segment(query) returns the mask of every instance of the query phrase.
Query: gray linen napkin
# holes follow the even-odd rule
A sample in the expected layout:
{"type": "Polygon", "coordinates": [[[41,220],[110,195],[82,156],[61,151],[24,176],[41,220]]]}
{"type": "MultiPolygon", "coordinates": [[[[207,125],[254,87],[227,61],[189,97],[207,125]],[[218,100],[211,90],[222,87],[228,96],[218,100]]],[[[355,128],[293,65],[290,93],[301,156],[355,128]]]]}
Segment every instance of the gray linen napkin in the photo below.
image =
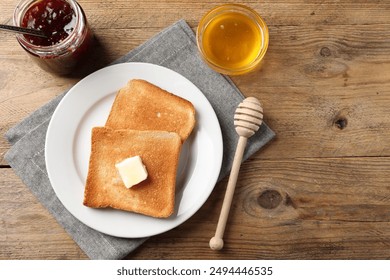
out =
{"type": "MultiPolygon", "coordinates": [[[[56,196],[52,188],[46,172],[44,153],[46,131],[52,115],[59,102],[66,93],[66,91],[33,113],[6,133],[6,137],[12,146],[5,157],[16,173],[31,190],[34,194],[71,236],[84,252],[92,259],[122,259],[145,241],[147,238],[133,239],[118,238],[103,234],[88,227],[72,216],[64,207],[56,196]]],[[[224,152],[224,157],[219,180],[228,174],[231,167],[238,137],[234,129],[233,116],[237,105],[242,101],[244,97],[228,77],[218,74],[206,66],[198,54],[194,33],[184,20],[181,20],[161,32],[140,46],[113,63],[131,62],[147,62],[167,67],[181,74],[194,83],[205,95],[213,107],[219,120],[223,136],[224,152]]],[[[275,134],[264,122],[259,131],[249,139],[247,148],[244,156],[245,160],[273,138],[275,134]]]]}

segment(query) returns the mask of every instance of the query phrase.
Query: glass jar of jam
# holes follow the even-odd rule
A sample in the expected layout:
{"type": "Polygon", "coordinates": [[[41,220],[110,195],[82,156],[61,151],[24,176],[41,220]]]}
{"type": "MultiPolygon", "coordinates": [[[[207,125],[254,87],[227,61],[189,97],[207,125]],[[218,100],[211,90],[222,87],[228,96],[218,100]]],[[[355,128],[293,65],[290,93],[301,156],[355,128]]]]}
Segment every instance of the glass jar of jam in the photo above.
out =
{"type": "Polygon", "coordinates": [[[92,34],[87,22],[84,11],[76,1],[72,0],[22,0],[15,9],[14,14],[14,24],[18,26],[41,30],[47,36],[46,38],[28,35],[17,34],[17,39],[20,45],[30,54],[40,67],[47,71],[62,75],[69,74],[85,58],[92,43],[92,34]]]}

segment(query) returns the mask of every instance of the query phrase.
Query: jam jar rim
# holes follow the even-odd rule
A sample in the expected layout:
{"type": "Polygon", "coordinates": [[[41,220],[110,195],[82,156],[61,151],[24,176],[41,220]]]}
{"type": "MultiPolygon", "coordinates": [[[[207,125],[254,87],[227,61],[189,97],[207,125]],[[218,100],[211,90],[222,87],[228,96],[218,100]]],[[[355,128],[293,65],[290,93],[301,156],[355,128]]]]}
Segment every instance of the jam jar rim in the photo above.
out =
{"type": "Polygon", "coordinates": [[[232,3],[225,4],[219,5],[206,12],[200,20],[196,30],[196,41],[198,49],[203,59],[215,70],[223,74],[232,75],[238,75],[250,72],[254,69],[260,64],[268,49],[269,41],[269,32],[268,27],[266,23],[262,17],[253,9],[247,6],[242,4],[232,3]],[[202,43],[203,39],[203,33],[206,28],[213,18],[219,15],[230,11],[237,12],[241,12],[247,16],[251,17],[258,27],[261,33],[263,40],[263,45],[255,59],[249,64],[245,66],[238,68],[234,68],[224,67],[220,65],[215,63],[208,58],[204,52],[202,43]]]}
{"type": "MultiPolygon", "coordinates": [[[[60,56],[69,52],[69,49],[74,42],[77,35],[77,31],[80,27],[83,20],[85,25],[86,24],[83,13],[77,1],[73,0],[63,0],[71,5],[76,17],[76,24],[72,32],[62,41],[53,45],[47,46],[43,46],[30,43],[27,39],[23,34],[16,34],[16,37],[20,45],[31,53],[41,57],[54,56],[60,56]]],[[[40,0],[20,0],[16,6],[14,10],[13,19],[14,25],[20,26],[22,21],[23,17],[27,11],[33,4],[40,0]]]]}

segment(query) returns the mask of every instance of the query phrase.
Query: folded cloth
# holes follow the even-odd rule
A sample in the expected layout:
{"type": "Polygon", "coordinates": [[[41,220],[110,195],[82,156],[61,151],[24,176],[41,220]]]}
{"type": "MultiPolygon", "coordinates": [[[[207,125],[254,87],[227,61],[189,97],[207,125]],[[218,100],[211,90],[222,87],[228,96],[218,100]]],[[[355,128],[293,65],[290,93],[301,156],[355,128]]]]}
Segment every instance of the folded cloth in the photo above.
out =
{"type": "MultiPolygon", "coordinates": [[[[46,171],[44,153],[46,132],[52,114],[66,92],[65,92],[48,103],[33,113],[6,133],[6,137],[12,146],[4,157],[18,175],[40,201],[64,228],[85,253],[92,259],[122,259],[145,241],[147,238],[132,239],[118,238],[103,234],[88,227],[79,221],[68,212],[57,198],[52,188],[46,171]]],[[[198,87],[207,98],[216,112],[221,128],[223,136],[223,145],[224,157],[219,179],[223,178],[228,174],[232,164],[238,137],[233,124],[233,115],[238,104],[242,101],[244,97],[230,79],[213,71],[203,62],[198,53],[194,33],[184,20],[181,20],[161,32],[140,46],[119,59],[113,63],[134,62],[148,62],[169,68],[183,75],[198,87]]],[[[246,159],[272,139],[275,134],[264,122],[257,133],[249,139],[244,157],[246,159]]]]}

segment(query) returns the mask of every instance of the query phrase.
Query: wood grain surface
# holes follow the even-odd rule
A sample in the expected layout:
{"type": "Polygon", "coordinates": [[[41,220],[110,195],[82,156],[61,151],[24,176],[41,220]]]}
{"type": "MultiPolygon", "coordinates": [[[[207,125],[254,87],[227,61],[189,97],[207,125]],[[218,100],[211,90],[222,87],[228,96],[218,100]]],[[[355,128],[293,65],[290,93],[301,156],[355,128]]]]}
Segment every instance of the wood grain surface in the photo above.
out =
{"type": "MultiPolygon", "coordinates": [[[[263,104],[265,122],[278,134],[272,142],[242,165],[225,235],[225,249],[216,253],[208,248],[208,242],[214,233],[226,186],[227,179],[219,183],[203,207],[184,224],[168,232],[151,238],[126,258],[131,259],[390,259],[390,2],[385,0],[267,0],[263,1],[239,1],[257,10],[268,24],[270,32],[270,45],[262,67],[258,72],[232,78],[244,95],[257,97],[263,104]]],[[[130,1],[78,0],[86,14],[98,41],[89,63],[71,77],[58,77],[43,71],[32,63],[10,33],[0,32],[0,259],[86,259],[87,257],[9,167],[3,156],[10,147],[3,136],[7,130],[41,106],[73,85],[87,74],[108,64],[144,42],[164,28],[184,18],[194,30],[203,14],[216,5],[235,1],[130,1]]],[[[0,23],[10,24],[14,8],[19,0],[2,0],[0,4],[0,23]]]]}

